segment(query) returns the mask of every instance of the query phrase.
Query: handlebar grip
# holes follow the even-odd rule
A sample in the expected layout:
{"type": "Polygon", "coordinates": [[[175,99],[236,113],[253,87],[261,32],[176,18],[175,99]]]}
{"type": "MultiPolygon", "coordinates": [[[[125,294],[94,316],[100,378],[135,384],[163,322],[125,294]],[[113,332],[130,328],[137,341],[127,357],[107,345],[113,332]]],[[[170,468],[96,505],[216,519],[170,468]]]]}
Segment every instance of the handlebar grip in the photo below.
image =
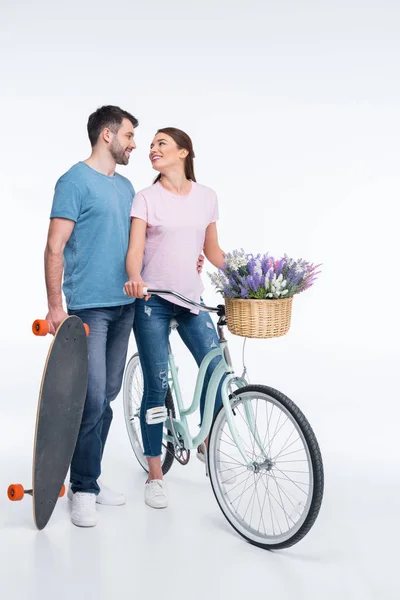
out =
{"type": "MultiPolygon", "coordinates": [[[[146,296],[148,292],[148,288],[146,287],[144,287],[143,290],[143,295],[146,296]]],[[[124,295],[127,295],[127,291],[126,293],[125,288],[123,288],[123,291],[124,295]]]]}

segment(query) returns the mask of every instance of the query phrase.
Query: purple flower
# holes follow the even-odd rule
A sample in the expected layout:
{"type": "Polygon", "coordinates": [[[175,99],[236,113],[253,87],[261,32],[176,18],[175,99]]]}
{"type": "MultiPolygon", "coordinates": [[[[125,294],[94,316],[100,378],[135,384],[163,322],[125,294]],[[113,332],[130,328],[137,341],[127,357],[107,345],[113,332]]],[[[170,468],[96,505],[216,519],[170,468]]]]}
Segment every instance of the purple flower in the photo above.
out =
{"type": "Polygon", "coordinates": [[[257,292],[260,286],[261,280],[260,276],[257,273],[252,276],[250,275],[246,278],[246,282],[250,288],[253,292],[257,292]]]}

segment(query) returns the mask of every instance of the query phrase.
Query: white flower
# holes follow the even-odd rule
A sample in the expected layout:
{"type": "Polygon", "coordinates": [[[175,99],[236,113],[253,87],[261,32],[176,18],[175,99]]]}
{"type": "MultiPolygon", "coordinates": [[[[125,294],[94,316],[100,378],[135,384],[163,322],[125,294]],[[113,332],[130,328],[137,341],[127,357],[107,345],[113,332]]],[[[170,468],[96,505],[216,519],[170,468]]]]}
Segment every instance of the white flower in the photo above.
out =
{"type": "Polygon", "coordinates": [[[255,263],[254,272],[256,274],[260,276],[261,277],[262,275],[261,259],[257,259],[255,263]]]}
{"type": "Polygon", "coordinates": [[[223,288],[228,282],[227,278],[221,273],[219,271],[218,273],[214,273],[209,275],[212,283],[218,288],[223,288]]]}
{"type": "Polygon", "coordinates": [[[242,267],[246,266],[248,262],[248,257],[244,251],[235,251],[231,254],[226,256],[225,260],[227,265],[229,269],[233,270],[237,270],[242,267]]]}
{"type": "Polygon", "coordinates": [[[282,295],[284,295],[288,293],[288,289],[286,289],[282,291],[281,294],[282,295]]]}

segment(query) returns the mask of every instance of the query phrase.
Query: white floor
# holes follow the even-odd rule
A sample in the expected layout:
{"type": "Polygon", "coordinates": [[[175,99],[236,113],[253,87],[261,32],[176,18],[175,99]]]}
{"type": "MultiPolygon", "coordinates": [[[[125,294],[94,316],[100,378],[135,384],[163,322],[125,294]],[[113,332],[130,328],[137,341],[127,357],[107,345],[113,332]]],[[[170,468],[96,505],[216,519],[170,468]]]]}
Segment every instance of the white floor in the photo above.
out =
{"type": "MultiPolygon", "coordinates": [[[[36,406],[36,391],[21,384],[19,395],[12,386],[4,384],[0,447],[0,568],[1,598],[31,599],[138,598],[215,598],[244,599],[248,597],[283,599],[348,600],[392,600],[400,598],[400,585],[396,578],[399,555],[399,470],[394,435],[396,424],[384,410],[384,400],[391,388],[390,380],[360,382],[368,370],[364,364],[359,373],[351,367],[354,389],[349,387],[343,362],[341,366],[341,387],[320,369],[313,385],[316,394],[325,384],[324,407],[317,405],[313,398],[302,398],[302,383],[298,383],[300,403],[318,433],[324,457],[326,484],[323,506],[317,522],[306,538],[292,549],[271,553],[251,546],[235,533],[220,511],[200,462],[193,458],[186,468],[175,463],[167,479],[171,506],[166,511],[155,511],[146,507],[143,501],[144,473],[136,462],[125,431],[120,397],[115,406],[115,416],[104,461],[103,476],[107,484],[126,493],[128,503],[122,507],[100,507],[98,527],[88,530],[76,528],[69,522],[69,501],[65,498],[60,500],[46,529],[41,532],[35,530],[32,517],[32,502],[28,496],[20,503],[10,503],[5,495],[9,483],[30,483],[32,424],[36,406]],[[370,410],[361,412],[368,399],[370,410]],[[30,403],[23,395],[30,393],[30,403]]],[[[320,363],[329,364],[325,356],[320,363]]]]}

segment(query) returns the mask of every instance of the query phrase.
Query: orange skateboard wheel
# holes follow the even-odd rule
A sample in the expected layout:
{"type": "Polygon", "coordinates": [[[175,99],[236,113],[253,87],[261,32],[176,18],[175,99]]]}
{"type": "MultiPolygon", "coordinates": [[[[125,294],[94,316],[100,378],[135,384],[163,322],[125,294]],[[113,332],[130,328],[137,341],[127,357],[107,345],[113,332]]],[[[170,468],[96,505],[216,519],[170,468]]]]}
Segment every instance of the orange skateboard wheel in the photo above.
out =
{"type": "Polygon", "coordinates": [[[82,325],[84,325],[85,333],[86,331],[86,336],[89,336],[89,332],[90,332],[89,326],[85,323],[82,325]]]}
{"type": "Polygon", "coordinates": [[[8,487],[8,491],[7,493],[9,500],[14,501],[21,501],[24,496],[25,490],[24,492],[24,487],[20,484],[12,484],[8,487]]]}
{"type": "Polygon", "coordinates": [[[59,494],[59,498],[63,497],[65,494],[65,486],[63,483],[61,490],[59,494]]]}
{"type": "Polygon", "coordinates": [[[48,321],[44,320],[35,320],[33,324],[32,325],[32,332],[37,336],[46,336],[50,331],[50,325],[48,321]]]}

